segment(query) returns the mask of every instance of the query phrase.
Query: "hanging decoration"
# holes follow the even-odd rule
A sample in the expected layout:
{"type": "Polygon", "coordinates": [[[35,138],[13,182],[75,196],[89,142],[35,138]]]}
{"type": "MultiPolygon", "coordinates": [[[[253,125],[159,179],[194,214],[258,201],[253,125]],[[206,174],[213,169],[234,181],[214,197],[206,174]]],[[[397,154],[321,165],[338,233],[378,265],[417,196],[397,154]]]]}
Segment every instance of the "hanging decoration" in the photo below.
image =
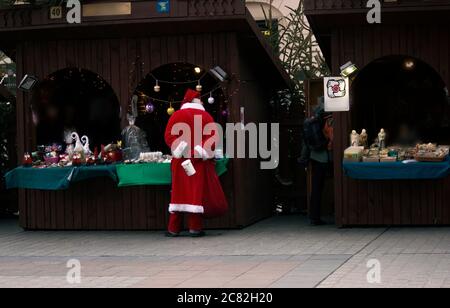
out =
{"type": "MultiPolygon", "coordinates": [[[[235,90],[231,93],[228,92],[228,85],[222,82],[218,82],[214,88],[208,89],[207,93],[201,95],[200,98],[203,101],[207,101],[210,105],[214,104],[216,100],[213,95],[216,91],[220,90],[224,93],[229,93],[224,101],[225,106],[223,106],[224,110],[220,111],[221,116],[225,118],[229,116],[229,112],[226,106],[229,105],[231,100],[238,95],[241,84],[246,82],[241,80],[233,73],[228,80],[235,80],[235,84],[234,86],[235,90]]],[[[140,90],[139,95],[143,103],[142,108],[144,113],[153,113],[157,110],[156,104],[168,104],[167,114],[171,116],[175,111],[173,104],[183,104],[182,100],[178,101],[173,99],[166,100],[156,97],[150,96],[141,91],[140,90]]],[[[171,81],[158,79],[156,76],[151,73],[148,75],[155,80],[154,92],[161,92],[161,88],[166,84],[173,87],[180,86],[188,86],[193,84],[197,84],[196,91],[203,92],[202,79],[208,75],[207,70],[198,80],[178,81],[171,81]]]]}
{"type": "Polygon", "coordinates": [[[203,88],[200,82],[200,81],[199,79],[198,84],[196,87],[196,89],[198,92],[202,92],[203,88]]]}
{"type": "Polygon", "coordinates": [[[151,101],[150,101],[146,104],[145,109],[145,111],[150,114],[154,112],[155,108],[155,107],[151,101]]]}
{"type": "Polygon", "coordinates": [[[208,99],[208,103],[210,104],[214,104],[215,102],[215,100],[213,96],[212,97],[212,92],[210,92],[210,97],[208,99]]]}
{"type": "Polygon", "coordinates": [[[175,110],[172,106],[172,102],[170,102],[170,106],[167,110],[168,115],[171,116],[174,114],[175,110]]]}
{"type": "Polygon", "coordinates": [[[158,79],[157,81],[156,79],[156,83],[154,87],[154,92],[158,93],[159,91],[160,93],[161,87],[159,85],[158,79]]]}

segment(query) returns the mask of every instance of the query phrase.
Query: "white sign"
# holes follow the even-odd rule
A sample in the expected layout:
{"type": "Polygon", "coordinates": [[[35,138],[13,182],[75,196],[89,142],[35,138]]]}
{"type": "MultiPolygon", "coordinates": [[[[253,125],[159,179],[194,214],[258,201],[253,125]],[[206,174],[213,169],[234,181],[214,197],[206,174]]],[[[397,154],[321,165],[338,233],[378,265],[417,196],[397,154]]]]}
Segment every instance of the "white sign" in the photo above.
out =
{"type": "Polygon", "coordinates": [[[349,89],[349,79],[342,77],[324,77],[324,106],[325,112],[335,112],[348,111],[350,110],[349,89]]]}

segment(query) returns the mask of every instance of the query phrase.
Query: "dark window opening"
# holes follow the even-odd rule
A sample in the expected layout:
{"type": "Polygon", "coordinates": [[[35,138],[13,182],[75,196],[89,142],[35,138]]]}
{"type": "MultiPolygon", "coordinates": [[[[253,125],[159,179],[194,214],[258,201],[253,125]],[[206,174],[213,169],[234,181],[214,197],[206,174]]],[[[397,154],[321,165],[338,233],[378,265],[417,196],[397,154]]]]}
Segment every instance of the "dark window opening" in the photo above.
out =
{"type": "Polygon", "coordinates": [[[206,70],[195,65],[187,63],[172,63],[160,67],[154,70],[143,79],[136,89],[134,94],[139,97],[138,105],[139,115],[135,124],[146,132],[149,146],[152,151],[161,151],[165,153],[170,153],[170,149],[166,145],[164,139],[164,134],[166,126],[170,117],[167,111],[170,106],[169,102],[173,101],[172,107],[176,110],[179,110],[185,93],[188,88],[195,90],[201,77],[201,84],[203,89],[201,94],[205,109],[212,115],[216,122],[222,125],[226,123],[227,117],[227,102],[219,82],[206,70]],[[155,92],[156,78],[160,87],[160,92],[155,92]],[[208,101],[211,93],[215,101],[212,105],[208,101]],[[148,112],[147,107],[150,103],[152,107],[152,112],[148,112]]]}
{"type": "Polygon", "coordinates": [[[404,56],[390,56],[372,62],[359,73],[352,85],[352,117],[353,129],[368,129],[370,141],[374,139],[381,128],[385,129],[388,135],[388,144],[404,143],[408,140],[410,144],[417,142],[432,142],[444,145],[450,144],[450,105],[448,99],[448,91],[445,84],[440,76],[432,67],[420,60],[404,56]]]}
{"type": "Polygon", "coordinates": [[[97,74],[86,70],[75,68],[68,68],[53,73],[40,83],[33,93],[32,107],[37,128],[36,136],[38,145],[45,145],[55,143],[64,144],[64,132],[75,131],[81,136],[86,134],[89,138],[91,147],[99,147],[120,140],[120,104],[112,88],[97,74]]]}

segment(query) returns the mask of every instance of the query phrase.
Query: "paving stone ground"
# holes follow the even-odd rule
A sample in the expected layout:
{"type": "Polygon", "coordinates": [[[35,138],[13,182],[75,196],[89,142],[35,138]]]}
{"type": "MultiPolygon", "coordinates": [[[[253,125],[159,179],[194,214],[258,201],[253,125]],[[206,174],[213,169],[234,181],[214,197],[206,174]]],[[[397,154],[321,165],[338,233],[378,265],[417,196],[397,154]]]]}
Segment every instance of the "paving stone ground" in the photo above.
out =
{"type": "Polygon", "coordinates": [[[234,288],[245,287],[368,287],[450,287],[450,228],[367,228],[339,229],[334,226],[310,227],[303,216],[281,216],[271,218],[242,230],[209,231],[207,237],[195,239],[183,237],[173,239],[164,237],[162,232],[25,232],[18,227],[16,220],[0,220],[0,287],[230,287],[234,288]],[[67,280],[67,261],[77,259],[81,265],[81,284],[70,284],[67,280]],[[368,270],[367,262],[374,259],[380,266],[380,283],[369,283],[367,279],[368,270]]]}

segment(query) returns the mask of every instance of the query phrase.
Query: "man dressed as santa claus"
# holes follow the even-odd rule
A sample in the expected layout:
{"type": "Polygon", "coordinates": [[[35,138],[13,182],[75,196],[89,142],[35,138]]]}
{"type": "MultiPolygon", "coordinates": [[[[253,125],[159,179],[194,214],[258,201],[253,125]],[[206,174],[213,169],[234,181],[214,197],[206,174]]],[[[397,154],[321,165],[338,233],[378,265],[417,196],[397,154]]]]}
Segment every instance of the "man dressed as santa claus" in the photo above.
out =
{"type": "Polygon", "coordinates": [[[171,237],[177,237],[182,230],[183,214],[187,213],[189,234],[194,237],[204,236],[202,224],[203,218],[217,217],[224,214],[228,208],[227,202],[215,169],[214,152],[219,136],[213,127],[217,127],[211,115],[206,111],[200,98],[200,93],[188,88],[180,110],[172,115],[166,128],[165,141],[171,149],[173,157],[171,166],[172,176],[172,185],[171,202],[169,206],[170,217],[167,235],[171,237]]]}

